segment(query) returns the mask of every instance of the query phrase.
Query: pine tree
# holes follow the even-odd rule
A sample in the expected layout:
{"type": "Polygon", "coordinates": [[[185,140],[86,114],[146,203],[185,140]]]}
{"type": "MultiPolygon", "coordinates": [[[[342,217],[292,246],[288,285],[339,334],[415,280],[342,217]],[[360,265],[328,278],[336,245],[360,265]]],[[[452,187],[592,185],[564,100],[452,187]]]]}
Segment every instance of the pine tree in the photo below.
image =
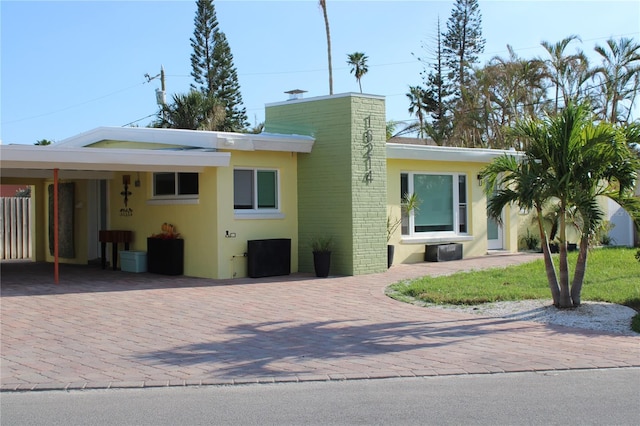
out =
{"type": "Polygon", "coordinates": [[[233,56],[225,35],[223,32],[218,32],[215,37],[215,47],[213,52],[214,62],[216,64],[215,85],[213,96],[224,103],[226,111],[226,117],[221,130],[226,131],[240,131],[245,129],[249,125],[247,121],[246,109],[244,108],[238,80],[237,72],[233,64],[233,56]]]}
{"type": "Polygon", "coordinates": [[[446,75],[445,65],[443,62],[443,50],[442,35],[440,29],[440,20],[438,17],[437,26],[436,48],[434,61],[431,65],[431,70],[425,78],[425,94],[427,106],[427,111],[429,111],[432,119],[430,124],[426,126],[426,132],[437,145],[441,146],[446,144],[451,132],[451,124],[449,100],[450,96],[450,89],[445,79],[446,75]]]}
{"type": "Polygon", "coordinates": [[[461,97],[469,74],[474,64],[478,62],[478,55],[484,51],[485,40],[482,38],[481,15],[477,0],[457,0],[447,23],[447,32],[444,36],[444,46],[443,53],[449,72],[449,77],[455,88],[454,91],[457,98],[461,97]]]}
{"type": "Polygon", "coordinates": [[[207,95],[212,93],[215,86],[214,78],[215,72],[215,67],[213,55],[213,51],[215,46],[215,35],[218,31],[218,24],[214,6],[212,0],[196,0],[197,9],[194,21],[194,31],[193,36],[190,40],[193,51],[191,55],[192,75],[196,84],[191,84],[191,88],[199,90],[207,95]]]}
{"type": "Polygon", "coordinates": [[[226,117],[222,125],[216,130],[229,131],[242,131],[248,125],[247,121],[246,110],[243,105],[237,73],[233,61],[233,57],[225,34],[219,30],[213,0],[196,0],[197,9],[194,21],[194,36],[190,39],[193,50],[191,57],[192,75],[196,84],[192,84],[191,87],[200,91],[207,97],[212,97],[217,99],[225,105],[226,117]]]}

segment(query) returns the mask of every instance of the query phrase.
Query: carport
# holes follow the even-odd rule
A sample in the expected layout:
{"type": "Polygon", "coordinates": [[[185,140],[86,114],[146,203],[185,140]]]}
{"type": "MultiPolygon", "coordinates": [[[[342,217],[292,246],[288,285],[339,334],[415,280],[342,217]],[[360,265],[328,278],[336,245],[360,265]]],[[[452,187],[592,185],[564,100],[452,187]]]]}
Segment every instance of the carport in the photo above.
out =
{"type": "Polygon", "coordinates": [[[60,179],[93,179],[112,180],[115,172],[135,171],[140,172],[200,172],[206,167],[225,167],[229,165],[231,153],[227,152],[217,152],[215,148],[218,136],[215,132],[183,131],[173,131],[166,129],[125,128],[100,128],[49,146],[17,145],[0,145],[0,182],[4,183],[24,179],[53,180],[53,234],[54,280],[59,284],[59,244],[58,237],[59,229],[58,188],[60,179]],[[139,143],[147,144],[192,146],[190,148],[150,149],[115,148],[92,148],[91,144],[104,141],[123,144],[139,143]]]}

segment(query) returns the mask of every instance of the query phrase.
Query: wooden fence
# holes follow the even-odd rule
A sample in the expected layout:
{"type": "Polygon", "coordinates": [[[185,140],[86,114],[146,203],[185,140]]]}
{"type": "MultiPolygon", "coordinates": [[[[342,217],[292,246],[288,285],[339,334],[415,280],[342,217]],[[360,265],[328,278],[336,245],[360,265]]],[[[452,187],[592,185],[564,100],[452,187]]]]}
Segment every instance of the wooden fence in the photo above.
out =
{"type": "Polygon", "coordinates": [[[31,236],[31,199],[26,197],[0,197],[0,259],[28,259],[32,257],[31,236]]]}

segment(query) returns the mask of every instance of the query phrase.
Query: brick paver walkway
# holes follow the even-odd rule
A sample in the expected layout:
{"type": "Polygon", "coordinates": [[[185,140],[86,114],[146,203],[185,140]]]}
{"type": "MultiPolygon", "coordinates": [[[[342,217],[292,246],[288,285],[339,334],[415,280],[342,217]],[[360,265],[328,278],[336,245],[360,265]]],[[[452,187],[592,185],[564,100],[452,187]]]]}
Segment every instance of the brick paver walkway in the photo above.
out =
{"type": "Polygon", "coordinates": [[[52,284],[52,265],[37,264],[2,264],[1,333],[1,389],[5,391],[37,389],[63,389],[247,383],[461,374],[640,366],[640,338],[536,323],[483,317],[398,303],[384,295],[386,285],[406,278],[519,263],[539,255],[486,256],[452,262],[397,266],[382,274],[321,279],[305,275],[224,281],[119,272],[90,267],[61,265],[61,284],[52,284]]]}

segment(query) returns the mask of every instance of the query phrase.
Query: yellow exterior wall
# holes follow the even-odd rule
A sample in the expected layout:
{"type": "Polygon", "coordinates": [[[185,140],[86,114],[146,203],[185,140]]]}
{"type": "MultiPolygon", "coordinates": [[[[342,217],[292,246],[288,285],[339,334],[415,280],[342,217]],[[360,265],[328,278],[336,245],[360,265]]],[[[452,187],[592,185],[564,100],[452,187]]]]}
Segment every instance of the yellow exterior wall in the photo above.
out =
{"type": "MultiPolygon", "coordinates": [[[[230,278],[247,276],[247,260],[244,255],[247,251],[247,240],[269,238],[292,238],[292,248],[297,247],[297,177],[296,154],[275,152],[252,152],[232,151],[230,167],[207,168],[199,176],[199,199],[197,204],[182,204],[169,201],[159,205],[147,203],[152,199],[152,173],[140,173],[140,187],[135,187],[134,183],[138,176],[135,172],[117,173],[110,183],[109,194],[109,229],[134,231],[134,239],[130,250],[147,251],[146,238],[161,231],[161,225],[165,222],[173,224],[185,242],[184,257],[184,275],[208,278],[230,278]],[[235,219],[233,208],[233,166],[271,168],[279,170],[281,211],[285,219],[235,219]],[[122,175],[131,174],[130,194],[127,206],[133,209],[132,216],[120,216],[120,208],[124,209],[122,175]],[[235,238],[226,238],[226,231],[235,234],[235,238]]],[[[297,250],[292,250],[291,272],[297,272],[297,250]]]]}
{"type": "MultiPolygon", "coordinates": [[[[462,173],[467,175],[467,187],[469,226],[470,241],[455,241],[463,244],[463,254],[465,258],[485,255],[487,251],[487,234],[486,197],[476,177],[485,164],[481,163],[459,162],[446,162],[415,160],[405,160],[387,159],[387,171],[388,213],[391,218],[400,218],[401,212],[400,175],[404,172],[423,172],[462,173]]],[[[403,263],[415,263],[424,261],[425,245],[430,243],[420,242],[402,241],[401,230],[399,226],[388,243],[395,246],[394,264],[403,263]]],[[[518,219],[516,209],[508,207],[505,212],[505,219],[503,229],[503,249],[512,252],[517,252],[517,238],[518,219]]]]}
{"type": "Polygon", "coordinates": [[[216,236],[218,244],[217,254],[218,272],[216,278],[234,278],[247,276],[247,260],[244,255],[247,251],[247,241],[255,239],[284,238],[291,238],[291,272],[298,272],[298,236],[297,157],[296,153],[280,152],[248,152],[232,151],[230,167],[217,168],[217,204],[222,207],[218,210],[218,231],[216,236]],[[281,219],[238,219],[234,217],[233,202],[233,173],[234,167],[259,168],[270,168],[279,170],[280,210],[285,216],[281,219]],[[236,234],[233,238],[226,237],[227,230],[230,235],[236,234]]]}
{"type": "Polygon", "coordinates": [[[147,251],[147,238],[162,231],[162,224],[166,222],[174,225],[185,241],[184,254],[184,275],[202,277],[215,277],[216,223],[216,211],[215,192],[216,172],[215,168],[207,168],[199,177],[199,199],[197,204],[182,204],[178,201],[168,200],[162,204],[157,205],[148,203],[152,198],[153,173],[140,173],[140,187],[135,187],[134,182],[138,177],[138,173],[116,173],[115,178],[110,182],[109,193],[109,230],[133,230],[133,241],[130,250],[147,251]],[[119,193],[123,191],[122,176],[127,174],[131,175],[130,195],[128,201],[128,207],[133,209],[133,214],[129,216],[120,216],[120,209],[124,208],[123,196],[119,193]]]}

